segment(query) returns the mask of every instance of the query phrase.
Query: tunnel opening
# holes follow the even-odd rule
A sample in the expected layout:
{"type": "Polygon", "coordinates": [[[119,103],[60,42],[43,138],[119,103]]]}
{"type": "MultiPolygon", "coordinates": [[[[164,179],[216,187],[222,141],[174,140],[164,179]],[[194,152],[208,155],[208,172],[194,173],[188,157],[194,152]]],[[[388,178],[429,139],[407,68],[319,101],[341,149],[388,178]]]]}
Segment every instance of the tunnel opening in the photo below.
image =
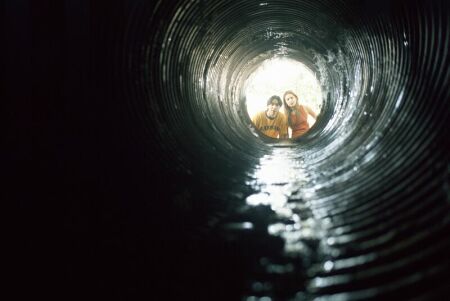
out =
{"type": "MultiPolygon", "coordinates": [[[[266,102],[268,98],[273,95],[277,95],[284,101],[283,96],[286,91],[291,90],[298,94],[300,103],[309,107],[318,115],[322,104],[322,94],[320,85],[313,71],[300,62],[283,57],[274,57],[263,62],[249,75],[244,84],[245,102],[247,113],[250,119],[260,112],[266,110],[266,102]]],[[[307,113],[307,119],[308,127],[312,127],[317,120],[307,113]]],[[[286,116],[286,106],[284,103],[279,111],[286,116]]],[[[292,127],[288,127],[289,138],[292,138],[292,127]]],[[[260,135],[265,135],[261,132],[260,135]]]]}

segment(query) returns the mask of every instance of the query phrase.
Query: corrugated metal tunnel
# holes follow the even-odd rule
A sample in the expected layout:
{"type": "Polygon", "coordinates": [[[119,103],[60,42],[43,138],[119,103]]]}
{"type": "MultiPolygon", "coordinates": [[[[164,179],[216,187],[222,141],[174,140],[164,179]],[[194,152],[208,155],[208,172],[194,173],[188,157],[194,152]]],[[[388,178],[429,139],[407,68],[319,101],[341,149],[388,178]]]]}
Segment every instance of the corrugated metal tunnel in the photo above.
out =
{"type": "Polygon", "coordinates": [[[247,301],[310,300],[443,300],[449,292],[450,231],[449,152],[449,13],[447,1],[270,0],[158,1],[65,2],[64,53],[68,55],[63,70],[70,70],[64,80],[65,113],[64,156],[71,179],[64,185],[69,222],[66,249],[79,254],[66,262],[71,272],[65,287],[79,292],[92,287],[104,296],[144,296],[154,300],[243,300],[247,301]],[[285,57],[301,61],[318,75],[324,97],[321,113],[311,131],[298,142],[263,141],[253,130],[245,106],[244,81],[266,58],[285,57]]]}
{"type": "MultiPolygon", "coordinates": [[[[248,251],[247,240],[270,241],[281,237],[285,247],[273,250],[257,247],[247,260],[253,264],[241,286],[244,300],[287,300],[432,299],[448,290],[448,264],[449,239],[444,235],[449,229],[447,122],[448,116],[448,55],[449,29],[447,5],[440,1],[407,3],[381,1],[374,5],[364,1],[179,1],[171,5],[161,2],[153,6],[138,4],[131,13],[122,54],[128,58],[128,70],[135,76],[128,86],[127,94],[131,109],[147,131],[140,139],[148,140],[150,153],[155,142],[161,146],[167,166],[195,182],[201,180],[200,189],[222,201],[248,202],[238,206],[234,215],[222,215],[208,224],[223,236],[218,244],[248,251]],[[299,144],[281,148],[263,142],[251,133],[242,88],[248,75],[266,59],[275,56],[285,56],[301,61],[319,74],[325,98],[324,108],[316,126],[299,144]],[[255,221],[257,214],[263,214],[262,220],[255,221]]],[[[197,198],[190,186],[176,181],[178,206],[187,206],[197,198]]]]}

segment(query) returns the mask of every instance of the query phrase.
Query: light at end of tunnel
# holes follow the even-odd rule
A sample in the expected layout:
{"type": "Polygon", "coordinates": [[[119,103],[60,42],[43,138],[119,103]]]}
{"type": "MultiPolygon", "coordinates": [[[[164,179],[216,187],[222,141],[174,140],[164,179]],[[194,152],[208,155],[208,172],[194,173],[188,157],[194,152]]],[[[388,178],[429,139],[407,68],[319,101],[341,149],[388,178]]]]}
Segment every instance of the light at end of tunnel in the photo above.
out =
{"type": "MultiPolygon", "coordinates": [[[[285,91],[292,90],[298,95],[300,104],[309,105],[318,115],[322,105],[322,94],[319,81],[313,71],[300,62],[289,58],[281,57],[274,57],[263,62],[249,77],[246,82],[246,86],[245,90],[247,111],[250,118],[259,112],[266,109],[266,101],[273,95],[278,95],[281,99],[285,91]]],[[[310,127],[315,120],[309,119],[310,127]]]]}

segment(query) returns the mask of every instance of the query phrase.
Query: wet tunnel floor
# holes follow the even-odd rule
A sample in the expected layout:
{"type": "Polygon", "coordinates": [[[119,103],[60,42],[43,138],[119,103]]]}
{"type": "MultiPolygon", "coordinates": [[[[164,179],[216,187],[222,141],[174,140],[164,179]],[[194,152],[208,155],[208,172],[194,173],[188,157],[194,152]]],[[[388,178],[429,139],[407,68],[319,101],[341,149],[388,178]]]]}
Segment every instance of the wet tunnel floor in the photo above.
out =
{"type": "Polygon", "coordinates": [[[249,195],[237,190],[233,193],[241,197],[228,210],[209,212],[202,226],[174,228],[172,242],[160,254],[168,261],[162,265],[164,277],[160,279],[163,293],[161,297],[166,300],[240,300],[244,301],[325,300],[378,300],[377,292],[383,293],[383,300],[404,300],[416,296],[417,292],[428,291],[424,300],[434,300],[432,294],[443,295],[449,290],[437,280],[448,275],[448,267],[444,264],[432,269],[427,267],[427,258],[446,258],[450,245],[448,241],[436,245],[425,236],[434,237],[437,241],[449,228],[449,218],[445,211],[436,208],[428,212],[444,223],[429,224],[427,230],[415,232],[400,222],[394,231],[383,231],[379,234],[377,227],[364,223],[364,212],[357,218],[363,220],[351,230],[340,221],[328,218],[315,191],[316,186],[314,170],[310,170],[306,159],[298,155],[298,149],[284,147],[274,147],[272,153],[262,157],[245,185],[252,188],[249,195]],[[407,286],[424,275],[428,277],[426,281],[422,281],[416,290],[407,286]],[[402,242],[395,245],[391,242],[402,242]]]}
{"type": "Polygon", "coordinates": [[[197,241],[186,253],[176,256],[181,270],[173,272],[167,292],[175,297],[186,297],[193,300],[236,300],[257,301],[305,299],[312,288],[307,288],[308,273],[320,266],[320,261],[324,256],[324,249],[321,245],[323,232],[320,220],[316,219],[305,196],[305,185],[310,181],[304,163],[289,147],[274,148],[273,153],[262,158],[250,182],[246,183],[254,189],[254,193],[245,198],[245,204],[238,205],[231,211],[216,218],[205,236],[197,241]]]}

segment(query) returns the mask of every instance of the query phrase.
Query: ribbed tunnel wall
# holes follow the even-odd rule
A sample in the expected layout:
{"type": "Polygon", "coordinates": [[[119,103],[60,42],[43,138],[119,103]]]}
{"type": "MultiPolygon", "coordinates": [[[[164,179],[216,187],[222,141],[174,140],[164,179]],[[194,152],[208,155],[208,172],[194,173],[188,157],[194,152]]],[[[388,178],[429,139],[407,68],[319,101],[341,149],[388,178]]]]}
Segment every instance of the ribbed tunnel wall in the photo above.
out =
{"type": "Polygon", "coordinates": [[[207,157],[218,158],[233,165],[238,160],[247,160],[258,156],[260,149],[267,153],[267,148],[247,130],[249,122],[245,112],[243,86],[247,77],[266,58],[283,55],[302,61],[319,74],[325,96],[329,93],[319,124],[300,147],[307,148],[298,153],[308,153],[309,163],[321,170],[335,173],[350,169],[365,161],[389,174],[393,162],[407,166],[401,161],[407,159],[419,164],[417,147],[426,148],[441,139],[439,130],[430,132],[429,123],[444,128],[445,117],[438,114],[447,112],[441,99],[446,99],[445,89],[447,66],[447,16],[444,4],[369,4],[363,1],[337,2],[282,1],[270,2],[181,2],[170,5],[159,3],[154,7],[143,6],[136,9],[127,29],[126,44],[133,56],[127,60],[140,85],[130,87],[136,103],[133,108],[146,127],[155,126],[147,120],[163,120],[156,124],[161,141],[177,141],[167,153],[168,158],[179,157],[180,163],[199,168],[196,159],[207,157]],[[150,101],[154,98],[160,99],[157,105],[150,101]],[[389,159],[381,157],[389,153],[389,159]]]}
{"type": "Polygon", "coordinates": [[[411,300],[443,300],[449,291],[450,217],[448,127],[450,14],[447,1],[285,1],[179,1],[157,1],[65,2],[64,6],[54,5],[65,18],[51,18],[54,25],[65,24],[61,29],[35,28],[39,35],[61,35],[58,51],[64,54],[63,68],[50,70],[55,78],[63,74],[63,93],[50,96],[65,98],[64,111],[64,132],[57,129],[48,138],[65,142],[57,148],[68,180],[63,183],[67,243],[63,244],[70,254],[64,261],[69,274],[63,286],[77,293],[93,288],[103,295],[145,296],[151,300],[411,300]],[[278,55],[302,61],[319,76],[324,96],[321,114],[312,130],[298,143],[278,145],[272,141],[263,141],[253,133],[245,108],[244,81],[264,60],[278,55]],[[251,205],[251,200],[262,198],[269,203],[281,198],[285,203],[279,212],[269,205],[251,205]],[[275,166],[279,160],[295,167],[286,175],[275,166]],[[258,177],[268,165],[273,180],[258,177]],[[283,225],[276,235],[270,232],[274,224],[283,225]]]}
{"type": "MultiPolygon", "coordinates": [[[[226,289],[230,278],[244,278],[234,288],[249,299],[269,297],[273,300],[309,299],[330,300],[433,298],[448,290],[449,239],[444,234],[449,228],[448,161],[448,69],[449,17],[447,4],[438,1],[406,3],[381,1],[377,4],[361,1],[180,1],[172,4],[161,2],[151,6],[144,2],[133,6],[123,41],[126,49],[119,54],[133,80],[125,87],[130,109],[146,131],[139,139],[148,140],[147,152],[157,152],[161,161],[179,177],[184,173],[206,198],[200,202],[218,202],[206,214],[211,229],[237,227],[235,221],[256,223],[252,212],[229,218],[232,199],[240,209],[245,198],[265,186],[251,185],[253,172],[262,156],[285,157],[306,175],[282,179],[276,184],[294,186],[291,192],[286,194],[290,202],[304,205],[306,209],[296,208],[301,219],[315,223],[312,236],[300,238],[308,247],[299,247],[297,257],[293,257],[294,273],[281,255],[265,256],[266,260],[285,264],[278,278],[267,271],[264,277],[252,269],[231,271],[216,279],[218,291],[208,294],[201,286],[190,284],[193,296],[220,297],[220,287],[226,289]],[[243,90],[246,79],[266,58],[286,56],[303,62],[319,75],[324,95],[324,105],[316,127],[297,145],[274,153],[275,146],[263,142],[250,131],[243,90]]],[[[197,191],[180,179],[174,188],[186,203],[195,202],[197,191]]],[[[235,253],[247,250],[244,244],[235,243],[235,253]]],[[[224,230],[218,241],[235,237],[224,230]]],[[[264,225],[268,226],[274,215],[266,214],[264,225]]],[[[246,261],[255,262],[260,254],[256,252],[246,261]]],[[[219,252],[214,262],[224,260],[219,252]]]]}

